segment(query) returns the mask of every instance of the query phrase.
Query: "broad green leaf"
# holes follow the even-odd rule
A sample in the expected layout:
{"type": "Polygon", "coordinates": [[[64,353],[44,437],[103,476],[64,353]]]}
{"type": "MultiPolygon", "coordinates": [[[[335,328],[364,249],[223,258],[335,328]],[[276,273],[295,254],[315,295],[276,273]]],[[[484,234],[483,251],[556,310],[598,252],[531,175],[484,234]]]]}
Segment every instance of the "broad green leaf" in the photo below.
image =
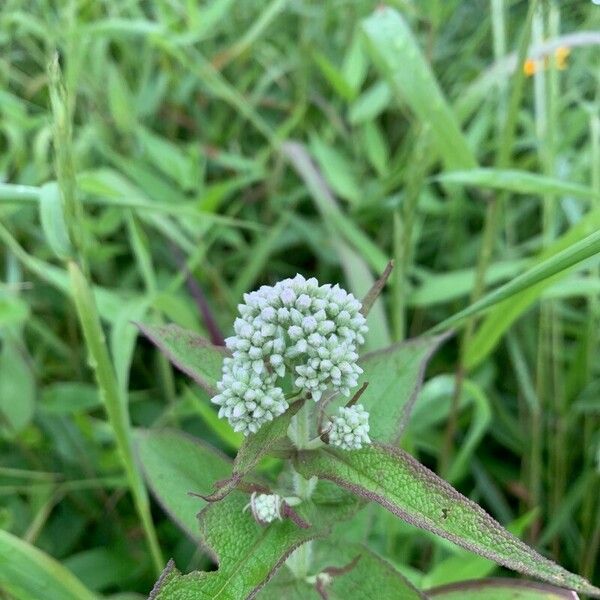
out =
{"type": "MultiPolygon", "coordinates": [[[[356,598],[362,600],[425,600],[425,596],[411,585],[399,572],[386,561],[372,552],[364,545],[344,542],[340,543],[317,540],[313,547],[313,572],[327,575],[332,578],[328,584],[322,579],[320,585],[328,600],[352,600],[356,598]]],[[[319,593],[316,588],[317,583],[299,582],[289,572],[281,571],[258,595],[259,600],[278,600],[292,598],[300,600],[322,600],[324,596],[319,593]]]]}
{"type": "Polygon", "coordinates": [[[198,524],[196,514],[206,504],[201,498],[189,496],[188,492],[206,494],[211,490],[214,482],[229,475],[231,467],[230,460],[216,450],[180,432],[166,430],[160,431],[149,430],[137,432],[137,452],[146,480],[155,497],[172,519],[176,523],[193,539],[199,539],[198,524]]]}
{"type": "MultiPolygon", "coordinates": [[[[498,565],[492,561],[467,551],[456,548],[456,552],[438,563],[421,578],[420,588],[428,588],[462,582],[473,579],[480,579],[491,576],[498,569],[498,565]]],[[[525,532],[539,516],[539,511],[534,509],[515,520],[506,529],[521,539],[525,532]]]]}
{"type": "Polygon", "coordinates": [[[28,425],[33,417],[34,412],[36,388],[34,376],[25,354],[25,350],[21,343],[11,337],[0,338],[0,433],[10,438],[14,437],[28,425]]]}
{"type": "Polygon", "coordinates": [[[291,553],[294,549],[324,532],[313,528],[302,529],[290,520],[276,521],[266,526],[257,525],[249,511],[243,511],[249,500],[248,495],[235,491],[223,500],[209,505],[199,514],[200,535],[205,544],[214,553],[219,565],[218,571],[206,572],[194,572],[182,576],[170,561],[150,595],[150,600],[239,600],[243,598],[252,598],[291,553]]]}
{"type": "Polygon", "coordinates": [[[539,554],[507,531],[475,503],[469,500],[401,449],[387,446],[371,445],[360,450],[349,452],[326,450],[300,452],[296,461],[296,470],[305,477],[316,476],[332,481],[362,498],[376,502],[397,516],[411,524],[429,531],[453,542],[462,547],[519,572],[542,579],[551,583],[600,597],[600,591],[580,576],[572,574],[539,554]]]}
{"type": "Polygon", "coordinates": [[[16,600],[98,600],[98,597],[89,590],[67,569],[51,557],[40,550],[8,532],[0,530],[0,589],[16,600]]]}
{"type": "Polygon", "coordinates": [[[138,323],[138,327],[147,338],[156,345],[175,366],[193,379],[209,394],[216,394],[216,384],[220,380],[222,362],[227,353],[225,348],[213,346],[206,340],[194,332],[183,329],[173,324],[162,326],[156,326],[138,323]]]}
{"type": "Polygon", "coordinates": [[[457,119],[447,101],[417,41],[401,14],[392,8],[383,6],[375,10],[362,24],[371,58],[389,84],[395,94],[406,103],[422,122],[430,126],[438,151],[449,169],[469,169],[477,166],[477,161],[461,130],[457,119]]]}
{"type": "Polygon", "coordinates": [[[234,489],[244,476],[257,466],[261,459],[269,454],[275,446],[286,439],[289,426],[292,418],[301,407],[304,401],[297,401],[283,414],[261,427],[258,432],[245,438],[235,459],[231,475],[219,483],[215,492],[205,499],[215,501],[222,499],[234,489]]]}
{"type": "Polygon", "coordinates": [[[40,218],[43,231],[49,246],[56,256],[61,259],[67,259],[72,255],[73,251],[71,244],[58,186],[57,182],[52,182],[44,185],[40,188],[39,203],[40,218]]]}
{"type": "Polygon", "coordinates": [[[397,441],[405,427],[421,387],[427,365],[431,357],[447,336],[436,337],[424,337],[397,344],[385,349],[364,355],[360,360],[360,364],[364,371],[359,380],[359,385],[368,381],[368,385],[361,397],[360,401],[370,413],[370,436],[377,441],[393,443],[397,441]]]}
{"type": "Polygon", "coordinates": [[[455,183],[467,186],[496,189],[521,194],[540,196],[548,195],[569,196],[586,200],[599,199],[600,195],[591,188],[578,184],[524,171],[480,168],[466,171],[454,171],[441,174],[435,179],[447,183],[455,183]]]}
{"type": "Polygon", "coordinates": [[[578,596],[575,592],[543,584],[519,580],[498,578],[491,579],[474,580],[431,589],[426,592],[428,598],[439,600],[577,600],[578,596]]]}

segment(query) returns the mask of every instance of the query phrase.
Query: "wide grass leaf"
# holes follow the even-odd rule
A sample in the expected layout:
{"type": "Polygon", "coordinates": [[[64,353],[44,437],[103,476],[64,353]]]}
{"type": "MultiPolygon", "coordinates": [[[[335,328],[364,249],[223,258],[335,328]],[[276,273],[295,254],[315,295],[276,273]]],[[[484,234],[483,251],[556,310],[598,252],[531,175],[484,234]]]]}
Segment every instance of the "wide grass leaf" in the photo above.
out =
{"type": "Polygon", "coordinates": [[[422,122],[431,126],[438,151],[447,167],[453,169],[465,169],[477,167],[477,161],[460,128],[458,121],[446,99],[422,51],[409,26],[399,12],[392,8],[382,6],[361,23],[367,42],[367,48],[374,63],[401,101],[407,104],[422,122]]]}
{"type": "Polygon", "coordinates": [[[577,600],[578,596],[575,592],[543,584],[509,579],[495,578],[469,581],[440,587],[427,590],[427,597],[438,600],[577,600]]]}
{"type": "Polygon", "coordinates": [[[587,200],[599,198],[599,193],[588,187],[578,184],[524,171],[480,168],[463,171],[454,171],[442,174],[436,178],[444,183],[455,183],[473,187],[494,189],[516,193],[539,196],[552,195],[570,196],[587,200]]]}
{"type": "Polygon", "coordinates": [[[152,431],[137,431],[137,452],[145,477],[154,496],[169,515],[192,539],[198,539],[200,535],[196,516],[199,510],[205,506],[205,501],[198,497],[192,497],[188,493],[208,493],[212,488],[214,482],[228,476],[231,470],[231,461],[213,448],[183,433],[170,430],[152,431]]]}
{"type": "Polygon", "coordinates": [[[556,585],[600,597],[600,589],[594,587],[583,578],[567,571],[539,554],[507,531],[475,503],[463,496],[447,483],[402,450],[395,447],[372,445],[353,452],[326,450],[299,453],[295,467],[305,477],[315,476],[329,480],[365,499],[376,502],[403,520],[447,539],[462,547],[517,571],[546,581],[556,585]]]}
{"type": "Polygon", "coordinates": [[[0,530],[0,590],[7,593],[9,597],[18,600],[98,600],[98,597],[85,587],[70,571],[55,560],[40,550],[6,531],[0,530]]]}
{"type": "Polygon", "coordinates": [[[210,394],[216,394],[216,385],[221,376],[221,368],[223,359],[227,354],[227,350],[213,345],[196,333],[179,327],[173,324],[162,326],[154,326],[137,322],[138,327],[145,336],[159,348],[176,367],[188,375],[210,394]]]}

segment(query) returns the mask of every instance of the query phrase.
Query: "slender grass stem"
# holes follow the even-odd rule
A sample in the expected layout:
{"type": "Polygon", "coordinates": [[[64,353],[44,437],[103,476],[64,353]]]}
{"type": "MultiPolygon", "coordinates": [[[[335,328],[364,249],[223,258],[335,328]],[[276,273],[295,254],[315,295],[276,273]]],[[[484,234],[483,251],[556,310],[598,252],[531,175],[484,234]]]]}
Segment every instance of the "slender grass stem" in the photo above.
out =
{"type": "MultiPolygon", "coordinates": [[[[538,4],[538,0],[531,0],[520,41],[517,56],[517,68],[512,77],[512,86],[509,99],[505,123],[501,131],[496,161],[497,167],[501,169],[506,168],[509,164],[514,142],[517,120],[524,87],[525,75],[522,66],[525,60],[531,37],[531,27],[534,15],[538,4]]],[[[482,236],[482,242],[475,274],[475,280],[471,296],[471,303],[475,303],[484,292],[485,276],[493,254],[494,246],[503,203],[504,195],[493,196],[489,202],[486,210],[482,236]]],[[[440,469],[443,474],[451,461],[454,450],[454,438],[457,426],[457,418],[459,399],[461,394],[464,371],[464,358],[475,328],[475,318],[469,318],[461,342],[461,347],[459,363],[457,368],[456,383],[449,416],[444,436],[443,450],[440,456],[440,469]]]]}
{"type": "Polygon", "coordinates": [[[110,357],[95,300],[87,273],[85,258],[86,248],[82,237],[85,230],[82,205],[77,198],[76,177],[72,145],[72,103],[63,83],[57,57],[50,64],[50,94],[54,123],[54,143],[57,173],[62,203],[62,212],[71,243],[77,256],[66,260],[72,296],[75,304],[78,321],[84,334],[90,365],[95,375],[102,400],[112,428],[116,445],[123,465],[129,486],[147,541],[156,572],[160,573],[164,565],[151,516],[148,495],[141,475],[134,458],[126,392],[119,387],[115,371],[110,357]]]}

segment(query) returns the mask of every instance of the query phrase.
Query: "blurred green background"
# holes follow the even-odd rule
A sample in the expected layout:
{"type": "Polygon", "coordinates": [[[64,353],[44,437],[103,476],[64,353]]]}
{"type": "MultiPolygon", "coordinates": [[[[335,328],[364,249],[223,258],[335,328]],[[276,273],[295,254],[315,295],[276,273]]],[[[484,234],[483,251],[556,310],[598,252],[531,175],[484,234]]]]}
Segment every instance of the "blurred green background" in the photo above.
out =
{"type": "MultiPolygon", "coordinates": [[[[65,265],[56,256],[65,241],[50,200],[41,202],[39,186],[56,179],[53,124],[58,123],[56,154],[72,155],[77,176],[78,236],[123,397],[127,398],[133,427],[178,427],[233,453],[240,440],[218,421],[205,393],[176,371],[137,332],[131,321],[174,322],[218,341],[229,334],[242,293],[299,272],[343,285],[361,297],[391,258],[396,265],[388,287],[371,314],[367,350],[422,334],[494,287],[597,230],[600,223],[600,7],[585,0],[540,0],[534,12],[525,0],[397,0],[391,3],[408,25],[402,36],[388,38],[363,23],[378,3],[356,0],[193,1],[175,0],[77,1],[3,0],[0,13],[0,528],[13,536],[0,538],[0,582],[27,565],[30,544],[52,556],[97,594],[148,593],[156,576],[88,360],[65,265]],[[63,113],[51,111],[48,68],[56,51],[64,77],[63,113]],[[19,555],[14,536],[24,540],[24,563],[10,565],[19,555]],[[526,64],[515,67],[520,44],[526,64]],[[72,117],[72,146],[67,130],[72,117]]],[[[600,365],[597,360],[600,313],[600,264],[594,258],[572,271],[546,280],[507,301],[446,343],[433,361],[403,446],[526,540],[567,568],[600,583],[599,551],[600,365]]],[[[373,509],[370,545],[423,587],[495,572],[491,565],[373,509]]],[[[206,568],[210,563],[154,503],[151,511],[163,554],[174,557],[180,569],[206,568]]]]}

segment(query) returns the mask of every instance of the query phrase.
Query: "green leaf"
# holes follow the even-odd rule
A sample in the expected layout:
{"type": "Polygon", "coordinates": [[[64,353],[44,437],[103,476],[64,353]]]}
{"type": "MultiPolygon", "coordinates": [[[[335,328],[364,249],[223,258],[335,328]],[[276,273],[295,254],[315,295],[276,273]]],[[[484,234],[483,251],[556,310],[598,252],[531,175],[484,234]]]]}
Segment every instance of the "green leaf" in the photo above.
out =
{"type": "Polygon", "coordinates": [[[52,182],[44,185],[40,188],[39,203],[40,218],[43,231],[49,246],[56,256],[61,259],[66,259],[72,256],[73,250],[71,244],[67,226],[65,221],[63,208],[58,186],[56,182],[52,182]]]}
{"type": "Polygon", "coordinates": [[[440,155],[450,169],[465,169],[477,167],[477,161],[460,128],[457,119],[443,94],[427,60],[409,27],[399,12],[394,9],[384,6],[375,10],[362,24],[371,58],[389,84],[395,94],[404,101],[424,124],[429,124],[440,155]]]}
{"type": "Polygon", "coordinates": [[[322,173],[330,187],[337,195],[353,204],[359,203],[361,198],[361,186],[357,176],[357,171],[356,166],[351,163],[349,159],[340,152],[315,135],[311,137],[310,148],[311,152],[315,157],[322,173]]]}
{"type": "Polygon", "coordinates": [[[26,320],[29,314],[29,305],[18,297],[5,296],[7,297],[0,297],[0,327],[4,327],[11,325],[19,324],[26,320]]]}
{"type": "Polygon", "coordinates": [[[343,99],[350,102],[355,96],[355,91],[352,87],[346,80],[342,71],[337,68],[322,52],[314,51],[313,54],[313,59],[321,72],[323,76],[335,92],[343,99]]]}
{"type": "Polygon", "coordinates": [[[600,589],[594,587],[581,577],[570,573],[530,548],[507,531],[475,503],[469,500],[401,449],[387,446],[372,445],[357,451],[347,452],[328,450],[299,453],[296,463],[296,470],[305,477],[315,476],[332,481],[362,498],[376,502],[405,521],[449,540],[464,548],[522,573],[542,579],[551,583],[600,597],[600,589]]]}
{"type": "Polygon", "coordinates": [[[219,482],[218,489],[206,499],[212,502],[222,499],[234,489],[245,475],[257,466],[261,459],[269,454],[277,444],[287,439],[287,433],[292,418],[302,406],[303,401],[297,401],[283,414],[263,426],[257,433],[245,438],[234,461],[232,474],[224,480],[219,482]]]}
{"type": "MultiPolygon", "coordinates": [[[[513,320],[540,296],[542,292],[553,284],[562,276],[568,273],[571,268],[600,252],[600,232],[596,232],[577,242],[560,252],[540,262],[509,282],[487,294],[481,299],[447,319],[437,325],[432,331],[439,331],[462,322],[468,317],[479,313],[516,295],[517,304],[509,303],[505,304],[502,313],[506,314],[508,305],[512,313],[517,308],[516,314],[510,314],[513,320]]],[[[465,362],[470,368],[477,357],[473,355],[472,345],[470,347],[465,362]]]]}
{"type": "Polygon", "coordinates": [[[235,491],[220,502],[209,505],[199,514],[199,521],[201,537],[209,549],[214,553],[219,565],[218,571],[208,572],[194,572],[182,576],[170,561],[150,595],[150,600],[239,600],[243,598],[252,598],[291,553],[294,549],[324,532],[313,528],[305,529],[300,528],[290,520],[276,521],[266,526],[258,525],[248,511],[243,511],[249,500],[248,495],[235,491]]]}
{"type": "Polygon", "coordinates": [[[196,540],[200,537],[196,515],[206,503],[201,498],[189,496],[188,492],[209,493],[215,481],[224,478],[230,473],[231,461],[216,450],[180,432],[166,430],[156,431],[137,431],[137,453],[144,475],[153,494],[167,513],[191,538],[196,540]]]}
{"type": "Polygon", "coordinates": [[[96,600],[97,596],[89,590],[67,569],[55,560],[40,550],[5,531],[0,530],[0,589],[16,600],[96,600]]]}
{"type": "Polygon", "coordinates": [[[435,179],[447,183],[456,183],[467,186],[496,189],[521,194],[540,196],[548,195],[569,196],[586,200],[600,199],[600,194],[591,188],[578,184],[524,171],[480,168],[466,171],[454,171],[441,174],[435,179]]]}
{"type": "Polygon", "coordinates": [[[333,579],[331,586],[327,590],[331,598],[342,600],[357,598],[364,600],[425,600],[425,596],[411,585],[403,576],[386,561],[361,545],[346,544],[341,547],[331,547],[332,560],[335,556],[335,565],[341,568],[354,558],[358,557],[356,564],[345,573],[338,574],[332,573],[333,579]]]}
{"type": "Polygon", "coordinates": [[[428,598],[439,600],[577,600],[578,596],[575,592],[547,585],[532,582],[498,578],[496,579],[488,579],[476,580],[449,585],[431,589],[426,592],[428,598]]]}
{"type": "Polygon", "coordinates": [[[397,344],[385,349],[364,355],[360,360],[360,364],[364,371],[359,380],[359,385],[368,381],[368,385],[361,397],[360,401],[369,412],[370,436],[377,441],[393,443],[397,441],[405,427],[422,385],[426,367],[431,357],[447,336],[436,337],[424,337],[397,344]]]}
{"type": "Polygon", "coordinates": [[[389,85],[384,81],[379,81],[364,92],[358,97],[350,107],[348,115],[349,122],[354,125],[365,123],[373,120],[388,107],[392,100],[392,92],[389,85]]]}
{"type": "Polygon", "coordinates": [[[14,437],[28,425],[33,417],[34,412],[36,388],[33,373],[24,354],[25,350],[21,343],[11,337],[2,338],[0,352],[0,433],[10,438],[14,437]]]}
{"type": "Polygon", "coordinates": [[[183,329],[173,324],[162,326],[158,326],[136,323],[143,334],[160,349],[175,366],[193,379],[208,393],[212,395],[216,394],[216,385],[221,377],[221,370],[223,358],[227,355],[227,349],[214,346],[193,331],[183,329]]]}

